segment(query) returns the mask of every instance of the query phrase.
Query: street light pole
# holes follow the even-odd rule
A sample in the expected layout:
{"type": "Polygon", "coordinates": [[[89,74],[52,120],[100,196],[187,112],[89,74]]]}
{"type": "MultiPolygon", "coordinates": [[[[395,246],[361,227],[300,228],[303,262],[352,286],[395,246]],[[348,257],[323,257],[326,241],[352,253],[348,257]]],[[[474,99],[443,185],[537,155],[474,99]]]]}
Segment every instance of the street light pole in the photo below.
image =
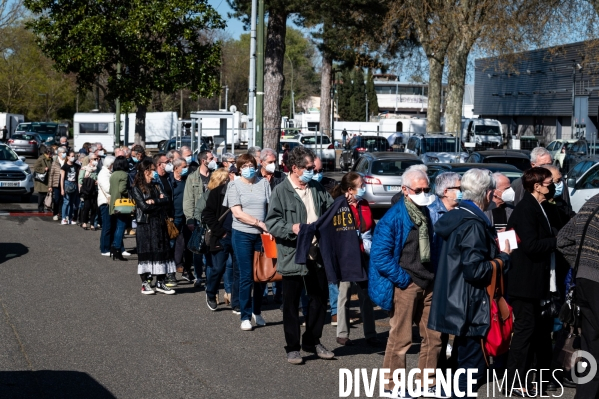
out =
{"type": "Polygon", "coordinates": [[[368,122],[368,103],[369,103],[367,87],[367,81],[364,81],[365,85],[365,92],[366,110],[366,114],[365,121],[368,122]]]}
{"type": "Polygon", "coordinates": [[[256,90],[256,30],[257,8],[257,0],[252,0],[251,7],[251,25],[250,48],[249,84],[248,113],[248,146],[254,146],[254,110],[256,90]]]}

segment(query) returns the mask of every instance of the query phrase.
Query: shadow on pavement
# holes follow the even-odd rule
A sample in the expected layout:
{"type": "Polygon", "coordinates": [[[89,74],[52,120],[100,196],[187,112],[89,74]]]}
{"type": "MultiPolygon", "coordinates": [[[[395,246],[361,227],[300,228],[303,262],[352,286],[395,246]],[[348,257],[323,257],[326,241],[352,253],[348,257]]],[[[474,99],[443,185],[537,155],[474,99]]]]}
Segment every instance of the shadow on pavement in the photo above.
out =
{"type": "Polygon", "coordinates": [[[11,259],[19,257],[24,255],[29,252],[27,247],[20,243],[0,243],[0,264],[1,264],[11,259]]]}
{"type": "Polygon", "coordinates": [[[46,399],[71,398],[103,399],[116,398],[107,389],[86,373],[74,371],[56,371],[44,370],[42,371],[0,371],[0,391],[2,397],[15,399],[19,398],[42,398],[46,399]]]}

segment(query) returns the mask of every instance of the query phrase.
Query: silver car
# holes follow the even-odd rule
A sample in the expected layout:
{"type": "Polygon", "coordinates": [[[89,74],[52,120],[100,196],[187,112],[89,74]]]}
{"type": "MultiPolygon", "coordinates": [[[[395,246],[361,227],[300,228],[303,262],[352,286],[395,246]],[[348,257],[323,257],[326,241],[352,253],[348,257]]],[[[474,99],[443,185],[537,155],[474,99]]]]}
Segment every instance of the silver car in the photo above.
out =
{"type": "Polygon", "coordinates": [[[334,171],[336,163],[336,153],[334,145],[328,136],[320,133],[313,134],[300,134],[293,137],[300,142],[304,147],[311,150],[321,159],[324,169],[328,171],[334,171]]]}
{"type": "Polygon", "coordinates": [[[25,162],[25,157],[19,157],[9,146],[0,143],[0,194],[7,195],[21,195],[21,202],[29,202],[34,189],[34,183],[30,168],[25,162]]]}
{"type": "Polygon", "coordinates": [[[353,170],[362,176],[365,184],[366,190],[363,198],[368,201],[371,208],[387,208],[391,207],[391,200],[393,196],[401,191],[402,178],[401,176],[408,167],[414,165],[424,163],[418,157],[412,154],[389,152],[380,152],[376,153],[366,153],[361,156],[356,163],[353,170]]]}

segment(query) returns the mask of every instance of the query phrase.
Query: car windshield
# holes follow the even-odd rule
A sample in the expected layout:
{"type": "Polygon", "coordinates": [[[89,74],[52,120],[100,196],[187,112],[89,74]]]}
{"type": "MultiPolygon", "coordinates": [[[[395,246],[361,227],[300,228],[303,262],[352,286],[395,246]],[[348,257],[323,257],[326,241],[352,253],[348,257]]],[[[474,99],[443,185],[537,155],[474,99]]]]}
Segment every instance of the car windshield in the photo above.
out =
{"type": "Polygon", "coordinates": [[[52,133],[38,133],[39,136],[45,141],[49,141],[54,138],[54,134],[52,133]]]}
{"type": "Polygon", "coordinates": [[[362,138],[360,147],[367,148],[371,152],[381,151],[385,151],[389,148],[389,144],[386,138],[380,138],[374,137],[376,138],[362,138]]]}
{"type": "Polygon", "coordinates": [[[424,138],[423,141],[423,145],[424,147],[423,152],[457,152],[457,142],[456,138],[424,138]]]}
{"type": "Polygon", "coordinates": [[[322,140],[322,144],[327,144],[327,145],[331,143],[329,137],[325,135],[319,136],[321,135],[316,135],[314,136],[303,136],[300,140],[302,144],[306,145],[310,145],[321,144],[321,138],[322,140]]]}
{"type": "Polygon", "coordinates": [[[280,142],[279,147],[279,151],[281,152],[285,151],[284,150],[282,146],[285,144],[287,144],[288,145],[290,150],[291,150],[296,147],[300,145],[300,144],[301,143],[293,141],[295,142],[280,142]]]}
{"type": "Polygon", "coordinates": [[[55,134],[57,130],[57,124],[53,123],[32,123],[27,131],[30,131],[38,133],[51,134],[55,134]]]}
{"type": "Polygon", "coordinates": [[[0,146],[0,161],[16,161],[19,159],[17,155],[10,147],[6,146],[0,146]]]}
{"type": "Polygon", "coordinates": [[[522,171],[524,171],[530,168],[530,160],[526,158],[504,157],[487,157],[483,159],[483,163],[493,163],[508,164],[516,167],[522,171]]]}
{"type": "Polygon", "coordinates": [[[475,125],[475,134],[482,135],[487,135],[500,136],[500,130],[499,126],[487,125],[475,125]]]}
{"type": "Polygon", "coordinates": [[[26,131],[24,132],[30,131],[31,124],[29,123],[22,123],[17,126],[16,131],[26,131]]]}
{"type": "Polygon", "coordinates": [[[418,160],[379,160],[372,163],[371,173],[377,175],[389,176],[396,175],[402,175],[407,168],[414,165],[423,163],[418,160]]]}

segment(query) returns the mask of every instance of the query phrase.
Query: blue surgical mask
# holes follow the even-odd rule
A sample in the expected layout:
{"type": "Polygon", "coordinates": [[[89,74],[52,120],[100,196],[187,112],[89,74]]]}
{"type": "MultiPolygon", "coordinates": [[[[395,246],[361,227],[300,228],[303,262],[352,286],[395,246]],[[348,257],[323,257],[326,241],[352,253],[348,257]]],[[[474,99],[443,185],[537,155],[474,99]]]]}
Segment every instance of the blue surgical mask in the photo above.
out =
{"type": "Polygon", "coordinates": [[[357,201],[363,200],[362,199],[366,191],[365,187],[361,187],[361,188],[357,190],[357,192],[354,196],[357,201]]]}
{"type": "Polygon", "coordinates": [[[188,168],[183,168],[181,171],[181,176],[186,176],[188,173],[188,168]]]}
{"type": "Polygon", "coordinates": [[[192,162],[192,156],[189,156],[185,157],[185,159],[188,164],[192,162]]]}
{"type": "Polygon", "coordinates": [[[314,175],[314,171],[312,170],[310,170],[304,169],[303,173],[299,178],[303,183],[307,183],[312,180],[314,175]]]}
{"type": "Polygon", "coordinates": [[[62,159],[66,158],[66,155],[68,154],[64,153],[62,153],[60,154],[61,158],[64,158],[62,159]]]}
{"type": "Polygon", "coordinates": [[[247,168],[243,168],[241,171],[241,176],[247,179],[252,179],[255,175],[256,171],[254,167],[249,167],[247,168]]]}
{"type": "Polygon", "coordinates": [[[135,157],[131,157],[131,158],[134,163],[138,163],[140,161],[135,157]]]}
{"type": "Polygon", "coordinates": [[[155,180],[159,180],[159,176],[158,172],[154,171],[153,170],[152,175],[153,179],[155,180]]]}
{"type": "Polygon", "coordinates": [[[558,182],[560,183],[555,184],[555,193],[554,197],[558,197],[562,195],[563,191],[563,187],[564,185],[562,181],[558,182]]]}
{"type": "Polygon", "coordinates": [[[462,200],[463,196],[463,195],[462,191],[458,191],[456,195],[456,201],[458,201],[458,202],[462,200]]]}
{"type": "Polygon", "coordinates": [[[314,174],[314,175],[312,179],[318,182],[320,182],[321,181],[323,177],[323,173],[318,173],[314,174]]]}

